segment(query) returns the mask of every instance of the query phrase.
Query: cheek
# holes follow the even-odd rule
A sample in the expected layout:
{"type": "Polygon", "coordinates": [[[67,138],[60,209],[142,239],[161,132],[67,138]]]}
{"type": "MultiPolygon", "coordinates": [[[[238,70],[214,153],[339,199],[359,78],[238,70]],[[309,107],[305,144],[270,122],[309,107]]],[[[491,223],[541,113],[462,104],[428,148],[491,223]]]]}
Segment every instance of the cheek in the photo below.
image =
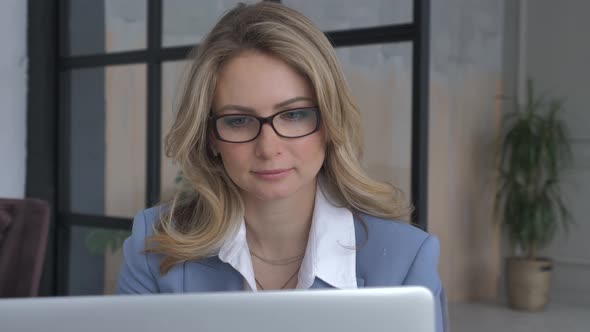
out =
{"type": "Polygon", "coordinates": [[[326,146],[322,136],[318,135],[311,138],[309,140],[298,146],[297,153],[300,159],[310,163],[317,164],[317,163],[322,164],[325,157],[325,152],[326,146]]]}
{"type": "Polygon", "coordinates": [[[233,174],[241,172],[244,168],[244,167],[248,165],[248,161],[253,152],[245,146],[238,144],[234,144],[222,142],[218,142],[218,149],[221,155],[224,167],[229,174],[233,174]]]}
{"type": "Polygon", "coordinates": [[[327,141],[324,129],[322,127],[319,131],[311,136],[310,149],[313,149],[313,151],[317,151],[320,153],[325,154],[326,148],[327,146],[326,141],[327,141]]]}

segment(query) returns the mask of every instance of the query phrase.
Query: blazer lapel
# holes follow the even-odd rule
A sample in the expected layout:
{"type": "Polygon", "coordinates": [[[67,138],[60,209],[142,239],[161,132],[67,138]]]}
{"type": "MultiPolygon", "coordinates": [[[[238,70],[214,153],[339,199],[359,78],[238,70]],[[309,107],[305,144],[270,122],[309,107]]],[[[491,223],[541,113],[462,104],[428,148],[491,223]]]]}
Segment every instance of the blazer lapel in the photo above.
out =
{"type": "Polygon", "coordinates": [[[184,271],[184,292],[199,292],[222,291],[240,291],[244,289],[244,282],[240,273],[234,269],[229,264],[222,262],[217,256],[204,259],[198,262],[189,262],[185,264],[184,271]]]}
{"type": "MultiPolygon", "coordinates": [[[[222,291],[240,291],[244,289],[244,280],[241,274],[230,265],[221,261],[217,256],[213,256],[202,260],[198,262],[186,262],[184,268],[183,292],[199,292],[222,291]]],[[[330,289],[335,288],[321,279],[316,277],[310,289],[330,289]]],[[[365,282],[364,278],[357,274],[357,287],[361,288],[365,286],[365,282]]]]}
{"type": "Polygon", "coordinates": [[[313,284],[311,285],[310,289],[321,289],[330,288],[334,288],[334,287],[325,282],[321,279],[316,277],[314,280],[313,284]]]}
{"type": "MultiPolygon", "coordinates": [[[[334,287],[325,282],[321,279],[316,277],[310,289],[321,289],[334,288],[334,287]]],[[[359,288],[364,287],[365,282],[363,278],[357,275],[357,287],[359,288]]]]}
{"type": "Polygon", "coordinates": [[[365,282],[364,278],[361,277],[357,275],[357,287],[360,288],[364,287],[365,286],[365,282]]]}
{"type": "MultiPolygon", "coordinates": [[[[185,264],[184,271],[184,283],[183,292],[200,292],[223,291],[240,291],[244,289],[244,281],[242,275],[227,263],[222,262],[217,258],[210,258],[197,262],[190,262],[185,264]]],[[[331,289],[335,288],[321,279],[316,277],[310,289],[331,289]]],[[[365,279],[357,275],[357,285],[360,289],[365,286],[365,279]]]]}

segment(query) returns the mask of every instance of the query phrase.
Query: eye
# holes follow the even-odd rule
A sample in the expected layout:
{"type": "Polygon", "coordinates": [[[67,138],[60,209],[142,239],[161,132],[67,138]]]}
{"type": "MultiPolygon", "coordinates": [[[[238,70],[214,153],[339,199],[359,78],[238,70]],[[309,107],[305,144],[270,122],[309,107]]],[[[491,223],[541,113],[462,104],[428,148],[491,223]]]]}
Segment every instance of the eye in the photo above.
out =
{"type": "Polygon", "coordinates": [[[223,121],[225,125],[230,127],[237,128],[246,126],[252,122],[253,120],[252,118],[245,116],[231,116],[229,117],[224,117],[223,121]]]}
{"type": "Polygon", "coordinates": [[[302,109],[298,110],[293,110],[285,112],[280,115],[281,119],[291,121],[298,121],[303,119],[307,117],[309,112],[309,110],[305,109],[302,109]]]}

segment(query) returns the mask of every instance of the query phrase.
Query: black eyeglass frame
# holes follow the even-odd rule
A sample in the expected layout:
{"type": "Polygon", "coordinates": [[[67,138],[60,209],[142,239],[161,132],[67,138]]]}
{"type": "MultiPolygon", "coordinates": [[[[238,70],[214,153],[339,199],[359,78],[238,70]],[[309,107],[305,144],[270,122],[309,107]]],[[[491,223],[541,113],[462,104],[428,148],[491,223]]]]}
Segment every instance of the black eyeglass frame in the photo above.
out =
{"type": "Polygon", "coordinates": [[[321,125],[321,113],[318,107],[300,107],[298,108],[290,109],[278,112],[270,116],[266,117],[259,117],[254,115],[248,114],[227,114],[216,116],[209,116],[210,125],[216,138],[221,141],[231,143],[245,143],[253,141],[258,138],[262,130],[263,124],[269,124],[273,130],[279,137],[288,138],[299,138],[307,136],[312,134],[316,132],[320,129],[321,125]],[[306,134],[298,136],[288,136],[280,134],[274,125],[273,121],[275,117],[288,112],[296,111],[298,110],[310,110],[314,112],[316,116],[317,121],[316,126],[312,131],[306,134]],[[259,123],[259,128],[257,133],[252,139],[245,141],[232,141],[223,139],[219,133],[217,127],[217,122],[220,118],[229,117],[232,116],[245,116],[256,119],[259,123]]]}

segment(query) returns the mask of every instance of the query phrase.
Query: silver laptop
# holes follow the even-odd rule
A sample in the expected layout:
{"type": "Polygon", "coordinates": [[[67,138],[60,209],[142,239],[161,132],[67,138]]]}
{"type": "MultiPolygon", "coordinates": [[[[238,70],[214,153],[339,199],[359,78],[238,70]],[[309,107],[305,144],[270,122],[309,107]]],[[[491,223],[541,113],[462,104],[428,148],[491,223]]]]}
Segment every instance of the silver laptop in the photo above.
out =
{"type": "Polygon", "coordinates": [[[318,290],[296,291],[234,292],[87,297],[36,298],[32,299],[0,299],[0,332],[22,331],[95,332],[171,332],[175,331],[238,332],[310,332],[321,331],[354,332],[365,331],[378,332],[393,331],[434,332],[434,308],[433,295],[424,287],[395,287],[391,288],[368,288],[353,290],[318,290]]]}

